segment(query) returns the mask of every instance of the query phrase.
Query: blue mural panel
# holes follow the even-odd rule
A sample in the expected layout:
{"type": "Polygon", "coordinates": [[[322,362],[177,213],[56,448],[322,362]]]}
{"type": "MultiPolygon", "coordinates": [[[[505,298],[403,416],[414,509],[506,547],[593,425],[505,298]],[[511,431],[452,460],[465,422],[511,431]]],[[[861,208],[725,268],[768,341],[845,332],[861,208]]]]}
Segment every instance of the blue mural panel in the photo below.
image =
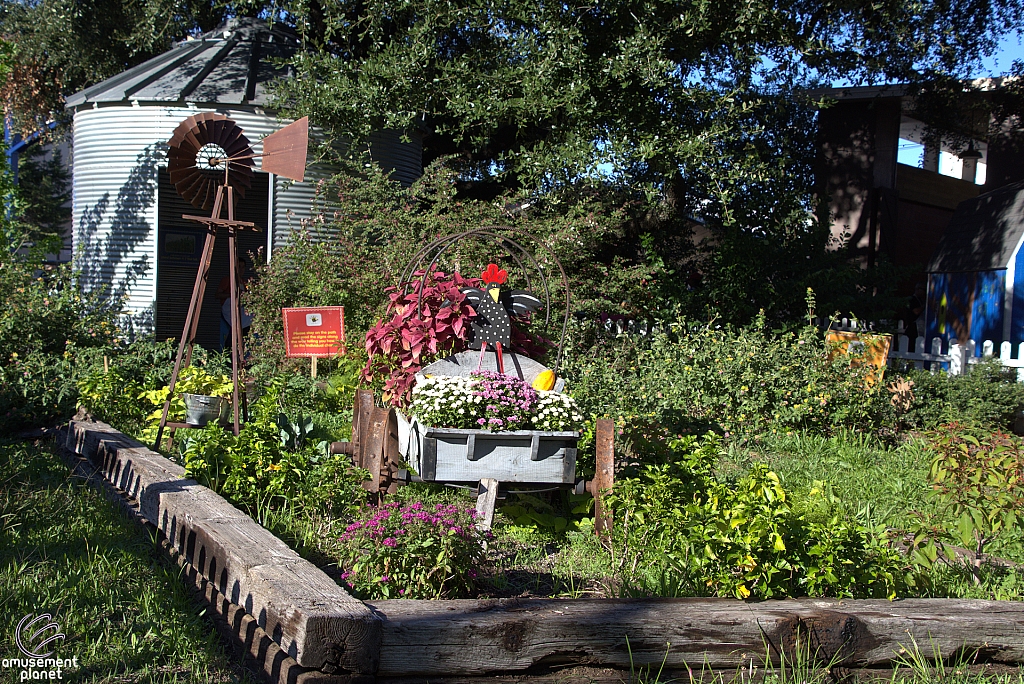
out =
{"type": "Polygon", "coordinates": [[[1014,348],[1024,340],[1024,248],[1017,252],[1015,259],[1015,272],[1011,318],[1010,341],[1014,348]]]}
{"type": "Polygon", "coordinates": [[[982,342],[992,340],[997,346],[1002,342],[1005,269],[979,272],[953,273],[933,273],[929,275],[926,327],[926,336],[928,340],[938,336],[945,342],[952,338],[962,342],[969,338],[977,343],[977,354],[981,353],[982,342]]]}

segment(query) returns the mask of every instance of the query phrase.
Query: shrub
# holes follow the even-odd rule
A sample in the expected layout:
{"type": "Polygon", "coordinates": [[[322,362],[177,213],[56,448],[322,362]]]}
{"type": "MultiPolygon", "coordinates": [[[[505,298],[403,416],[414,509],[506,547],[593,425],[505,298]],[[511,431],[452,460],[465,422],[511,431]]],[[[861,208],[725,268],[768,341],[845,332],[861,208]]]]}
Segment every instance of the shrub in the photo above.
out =
{"type": "MultiPolygon", "coordinates": [[[[355,240],[339,245],[317,240],[309,232],[295,231],[290,237],[288,244],[275,250],[269,264],[260,258],[255,259],[255,278],[248,282],[242,298],[244,306],[253,314],[252,333],[247,339],[247,348],[257,363],[267,363],[276,367],[285,363],[282,308],[309,306],[345,306],[346,335],[350,350],[361,348],[361,337],[372,323],[385,301],[384,288],[395,283],[385,281],[385,273],[374,267],[376,258],[371,247],[362,240],[355,240]]],[[[332,366],[330,360],[322,359],[324,372],[329,372],[332,366]]]]}
{"type": "MultiPolygon", "coordinates": [[[[1020,532],[1020,512],[1024,507],[1024,441],[1001,432],[971,431],[958,422],[943,425],[928,436],[929,447],[934,455],[929,473],[935,510],[932,516],[922,516],[925,524],[917,531],[914,558],[928,567],[937,558],[935,543],[951,542],[965,547],[975,554],[973,562],[967,563],[977,582],[981,581],[980,569],[993,543],[1020,532]]],[[[956,558],[954,554],[947,553],[946,559],[956,558]]]]}
{"type": "Polygon", "coordinates": [[[46,266],[31,256],[23,258],[11,254],[5,246],[0,255],[0,300],[5,301],[0,317],[0,430],[12,430],[45,424],[68,417],[74,413],[77,397],[76,377],[85,364],[78,364],[79,358],[92,359],[91,350],[112,346],[122,335],[116,324],[117,310],[102,303],[98,298],[80,293],[76,279],[69,266],[46,266]]]}
{"type": "Polygon", "coordinates": [[[473,521],[475,509],[461,509],[453,504],[437,504],[431,509],[418,502],[406,504],[391,502],[374,509],[369,509],[362,519],[352,523],[341,537],[343,578],[356,596],[366,599],[385,598],[455,598],[467,596],[473,591],[483,552],[473,521]]]}
{"type": "Polygon", "coordinates": [[[326,434],[308,419],[291,420],[281,411],[279,390],[272,384],[250,408],[250,417],[237,436],[212,424],[201,430],[186,430],[179,445],[179,456],[189,476],[219,492],[261,520],[267,510],[296,505],[311,510],[325,508],[338,515],[344,515],[366,498],[360,485],[364,478],[362,473],[351,468],[346,457],[328,454],[326,434]]]}
{"type": "MultiPolygon", "coordinates": [[[[712,471],[719,453],[719,439],[710,434],[701,440],[691,436],[671,441],[671,456],[663,463],[643,466],[639,474],[619,481],[609,501],[615,513],[615,552],[619,559],[626,593],[669,595],[703,595],[768,598],[789,596],[894,597],[905,582],[901,554],[890,546],[885,533],[829,513],[813,499],[795,503],[776,474],[760,463],[734,482],[719,480],[712,471]]],[[[819,488],[812,496],[822,496],[819,488]]]]}
{"type": "MultiPolygon", "coordinates": [[[[433,162],[411,187],[404,188],[372,164],[343,162],[344,173],[318,184],[314,218],[293,232],[286,247],[276,248],[270,265],[257,264],[257,276],[248,286],[242,302],[254,315],[250,348],[255,358],[282,362],[281,306],[345,305],[346,327],[352,345],[384,315],[388,300],[385,289],[397,285],[401,271],[423,246],[439,237],[485,226],[506,225],[523,231],[514,238],[536,254],[540,267],[550,275],[556,273],[548,249],[559,258],[570,280],[573,312],[594,318],[602,314],[642,315],[659,309],[671,310],[672,303],[662,296],[663,284],[674,282],[664,263],[653,255],[656,240],[641,241],[622,207],[636,203],[633,197],[611,193],[605,187],[569,187],[545,197],[506,195],[490,200],[475,200],[459,196],[460,178],[441,160],[433,162]],[[528,199],[529,211],[510,213],[507,208],[528,199]]],[[[470,274],[496,258],[494,241],[465,240],[445,251],[444,260],[470,274]]],[[[551,283],[551,300],[557,308],[566,296],[556,277],[551,283]]],[[[536,321],[534,333],[549,338],[560,331],[560,325],[549,331],[536,321]]],[[[552,311],[552,321],[559,321],[564,311],[552,311]]],[[[529,340],[516,338],[524,347],[529,340]]]]}
{"type": "Polygon", "coordinates": [[[804,328],[798,333],[773,333],[765,328],[765,320],[759,319],[751,326],[737,329],[713,323],[696,325],[681,320],[648,336],[630,335],[598,340],[590,350],[570,355],[564,371],[572,394],[587,415],[620,415],[628,426],[627,437],[641,441],[645,436],[657,439],[657,432],[667,431],[669,435],[718,428],[731,433],[782,432],[804,430],[827,434],[843,429],[871,430],[883,427],[894,412],[881,385],[870,386],[864,381],[868,369],[855,367],[850,356],[839,355],[830,361],[825,340],[816,328],[804,328]]]}
{"type": "Polygon", "coordinates": [[[115,425],[124,432],[139,436],[144,428],[152,408],[151,404],[143,399],[143,393],[165,386],[169,380],[176,348],[172,340],[157,342],[144,339],[102,350],[104,354],[95,353],[92,360],[80,359],[77,386],[80,404],[89,410],[96,418],[115,425]],[[108,358],[106,367],[101,359],[104,355],[108,358]]]}
{"type": "Polygon", "coordinates": [[[954,421],[963,422],[1009,430],[1013,428],[1016,415],[1024,408],[1024,384],[1017,382],[1016,369],[1003,368],[997,359],[983,362],[971,367],[969,372],[959,376],[950,376],[943,372],[933,373],[923,370],[910,371],[906,376],[914,382],[913,391],[914,399],[909,410],[902,418],[909,427],[932,429],[945,422],[954,421]]]}

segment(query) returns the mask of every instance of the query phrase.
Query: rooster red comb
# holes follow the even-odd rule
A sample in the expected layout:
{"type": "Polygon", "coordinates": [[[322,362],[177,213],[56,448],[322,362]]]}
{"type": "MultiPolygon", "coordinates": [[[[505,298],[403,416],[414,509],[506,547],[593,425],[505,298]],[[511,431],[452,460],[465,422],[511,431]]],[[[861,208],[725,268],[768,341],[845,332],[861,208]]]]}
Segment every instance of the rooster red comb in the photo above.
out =
{"type": "Polygon", "coordinates": [[[503,269],[499,269],[496,264],[490,263],[486,270],[481,273],[481,279],[488,284],[495,284],[499,285],[504,284],[507,278],[507,272],[503,269]]]}

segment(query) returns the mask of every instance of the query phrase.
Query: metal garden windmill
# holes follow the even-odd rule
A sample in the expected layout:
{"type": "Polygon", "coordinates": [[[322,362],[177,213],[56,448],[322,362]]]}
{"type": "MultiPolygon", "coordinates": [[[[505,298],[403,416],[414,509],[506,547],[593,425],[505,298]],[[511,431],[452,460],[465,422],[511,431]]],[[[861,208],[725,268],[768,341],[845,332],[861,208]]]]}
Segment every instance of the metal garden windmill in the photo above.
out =
{"type": "MultiPolygon", "coordinates": [[[[227,232],[229,248],[229,271],[231,299],[231,345],[233,392],[233,431],[237,436],[240,428],[239,373],[243,357],[242,331],[238,301],[236,238],[238,231],[258,229],[254,223],[234,220],[235,206],[250,186],[253,173],[253,158],[262,157],[261,169],[295,181],[303,181],[308,140],[308,118],[305,117],[264,138],[262,155],[254,154],[249,141],[235,122],[222,114],[204,113],[187,118],[178,125],[169,141],[168,168],[171,182],[179,194],[197,208],[211,211],[210,216],[182,215],[186,219],[205,225],[207,233],[192,295],[169,386],[169,394],[163,408],[156,441],[158,447],[167,421],[170,403],[181,368],[190,364],[202,301],[204,296],[217,232],[222,229],[227,232]]],[[[174,423],[171,428],[191,426],[174,423]]]]}

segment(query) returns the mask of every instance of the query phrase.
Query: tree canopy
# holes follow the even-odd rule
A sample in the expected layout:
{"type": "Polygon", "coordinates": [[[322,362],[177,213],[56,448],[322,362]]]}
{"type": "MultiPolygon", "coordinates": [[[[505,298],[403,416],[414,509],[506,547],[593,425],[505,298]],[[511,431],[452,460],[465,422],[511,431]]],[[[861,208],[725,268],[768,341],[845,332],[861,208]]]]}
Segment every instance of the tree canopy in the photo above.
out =
{"type": "Polygon", "coordinates": [[[17,130],[28,133],[62,113],[64,97],[119,73],[168,49],[173,41],[201,31],[211,30],[232,13],[261,11],[261,7],[209,0],[0,0],[0,35],[6,43],[10,69],[0,90],[7,114],[17,130]]]}
{"type": "Polygon", "coordinates": [[[747,143],[765,129],[761,119],[767,97],[792,97],[793,88],[842,78],[851,83],[911,82],[967,75],[995,50],[1000,35],[1024,24],[1024,7],[1016,0],[886,0],[870,3],[827,0],[701,0],[685,3],[666,0],[592,0],[582,3],[511,0],[342,0],[331,3],[300,0],[291,8],[295,22],[310,49],[297,57],[298,79],[282,84],[281,95],[292,111],[305,113],[337,133],[357,138],[378,127],[428,130],[427,156],[456,155],[467,174],[483,178],[501,174],[506,182],[548,183],[592,174],[607,162],[628,182],[661,186],[714,165],[717,183],[758,174],[745,162],[747,143]]]}
{"type": "MultiPolygon", "coordinates": [[[[630,210],[622,214],[623,228],[596,258],[629,259],[700,271],[709,300],[741,301],[748,317],[769,297],[801,305],[805,284],[835,282],[835,259],[823,257],[830,232],[814,218],[815,113],[807,88],[842,80],[848,83],[959,84],[996,50],[1001,35],[1024,27],[1024,5],[1017,0],[711,0],[589,0],[579,3],[512,0],[111,0],[0,0],[0,28],[10,69],[3,91],[8,113],[27,128],[61,110],[61,97],[119,72],[168,47],[172,40],[211,28],[226,17],[244,14],[287,24],[297,31],[304,47],[292,60],[296,77],[277,84],[275,105],[283,115],[308,116],[335,139],[358,140],[383,127],[423,137],[425,165],[442,158],[456,173],[463,198],[491,199],[511,192],[582,208],[596,192],[630,210]],[[713,237],[696,250],[690,232],[697,225],[713,237]]],[[[685,300],[689,281],[679,276],[676,295],[685,300]]]]}

